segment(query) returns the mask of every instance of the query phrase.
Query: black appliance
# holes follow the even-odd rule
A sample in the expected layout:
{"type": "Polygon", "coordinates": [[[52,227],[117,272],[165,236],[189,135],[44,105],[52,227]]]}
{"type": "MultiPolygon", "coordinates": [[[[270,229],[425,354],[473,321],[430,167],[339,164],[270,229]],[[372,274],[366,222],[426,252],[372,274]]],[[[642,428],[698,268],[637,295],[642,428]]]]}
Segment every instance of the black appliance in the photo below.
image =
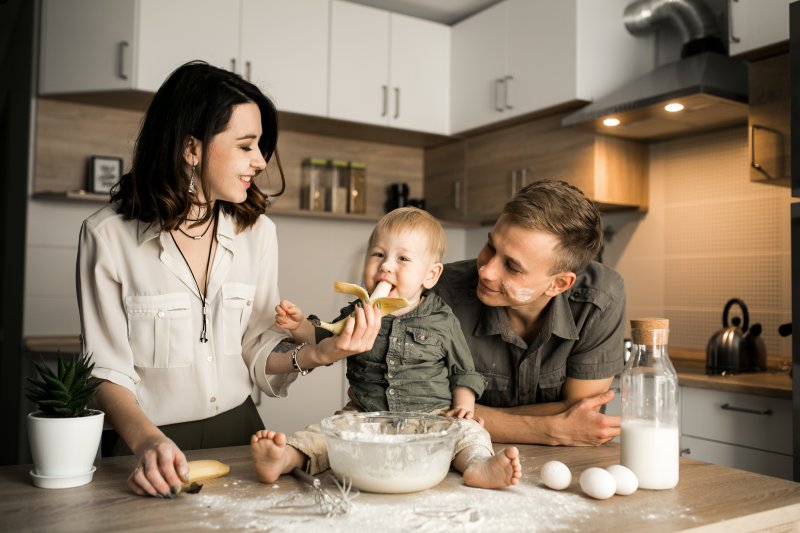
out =
{"type": "Polygon", "coordinates": [[[766,357],[766,346],[761,336],[762,330],[761,324],[750,324],[749,312],[745,303],[736,297],[727,302],[724,308],[722,318],[723,329],[714,334],[707,345],[706,368],[706,374],[712,375],[717,374],[763,371],[767,370],[766,357]],[[731,312],[734,306],[738,307],[742,316],[732,316],[731,312]]]}

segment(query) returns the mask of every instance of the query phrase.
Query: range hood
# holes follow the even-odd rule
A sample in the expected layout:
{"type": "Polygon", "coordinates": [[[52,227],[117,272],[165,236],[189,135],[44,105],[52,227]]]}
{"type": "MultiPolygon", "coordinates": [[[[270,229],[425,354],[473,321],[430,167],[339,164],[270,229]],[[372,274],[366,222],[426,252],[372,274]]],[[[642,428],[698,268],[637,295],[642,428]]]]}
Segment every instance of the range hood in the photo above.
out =
{"type": "Polygon", "coordinates": [[[661,24],[673,24],[685,36],[680,60],[662,66],[647,74],[630,82],[563,119],[562,126],[574,126],[609,135],[641,140],[657,140],[746,122],[748,113],[747,64],[742,60],[729,57],[726,53],[713,14],[701,0],[639,0],[625,7],[624,24],[634,36],[652,32],[661,24]]]}

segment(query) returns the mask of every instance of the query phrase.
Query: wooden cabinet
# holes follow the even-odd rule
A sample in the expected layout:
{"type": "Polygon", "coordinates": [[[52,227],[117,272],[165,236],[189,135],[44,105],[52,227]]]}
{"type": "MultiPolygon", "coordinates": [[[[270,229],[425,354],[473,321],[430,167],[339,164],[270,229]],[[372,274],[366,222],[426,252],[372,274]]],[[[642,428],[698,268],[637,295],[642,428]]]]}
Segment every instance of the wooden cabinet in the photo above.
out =
{"type": "Polygon", "coordinates": [[[239,10],[223,0],[175,0],[168,2],[153,0],[45,0],[42,4],[40,95],[117,90],[155,91],[174,68],[191,59],[203,59],[214,65],[230,68],[231,59],[238,56],[238,42],[233,36],[238,30],[239,10]]]}
{"type": "Polygon", "coordinates": [[[174,69],[189,60],[202,59],[213,65],[232,70],[253,81],[274,98],[279,110],[321,115],[327,114],[327,80],[328,0],[171,0],[167,2],[156,0],[44,0],[42,11],[40,95],[123,90],[155,92],[174,69]]]}
{"type": "Polygon", "coordinates": [[[505,0],[454,26],[452,32],[452,67],[451,130],[456,133],[471,130],[496,122],[539,111],[587,102],[650,70],[654,65],[654,39],[633,37],[625,30],[621,15],[628,0],[505,0]]]}
{"type": "Polygon", "coordinates": [[[790,400],[683,386],[681,390],[681,413],[682,453],[691,458],[792,480],[792,407],[790,400]]]}
{"type": "Polygon", "coordinates": [[[447,133],[449,124],[449,93],[450,29],[446,26],[340,0],[331,0],[330,81],[330,117],[332,118],[434,133],[447,133]]]}
{"type": "Polygon", "coordinates": [[[646,210],[648,199],[647,145],[629,140],[613,138],[576,130],[560,128],[563,113],[471,137],[464,140],[464,155],[460,157],[448,146],[426,150],[426,197],[432,198],[432,190],[447,192],[447,181],[463,184],[458,209],[454,209],[454,200],[446,207],[437,203],[429,203],[429,210],[441,218],[485,222],[493,222],[500,213],[505,203],[524,185],[540,179],[559,179],[577,186],[602,209],[635,208],[646,210]]]}
{"type": "Polygon", "coordinates": [[[775,185],[790,186],[791,157],[790,96],[790,76],[789,53],[749,63],[748,69],[749,85],[749,137],[750,175],[751,181],[775,185]]]}
{"type": "Polygon", "coordinates": [[[465,177],[466,153],[466,143],[464,139],[432,149],[425,152],[424,165],[426,209],[442,220],[463,220],[466,214],[464,193],[466,189],[465,177]]]}
{"type": "Polygon", "coordinates": [[[789,40],[789,5],[792,0],[732,0],[728,2],[730,7],[729,18],[729,55],[740,55],[789,40]]]}

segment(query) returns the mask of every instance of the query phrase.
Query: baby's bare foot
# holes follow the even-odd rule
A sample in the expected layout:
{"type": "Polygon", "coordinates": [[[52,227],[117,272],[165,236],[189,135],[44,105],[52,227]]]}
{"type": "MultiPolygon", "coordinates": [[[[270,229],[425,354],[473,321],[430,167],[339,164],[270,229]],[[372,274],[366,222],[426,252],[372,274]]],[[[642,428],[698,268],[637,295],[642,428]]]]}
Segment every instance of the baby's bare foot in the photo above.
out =
{"type": "Polygon", "coordinates": [[[519,450],[515,447],[503,449],[495,455],[482,461],[476,462],[467,467],[463,474],[464,483],[469,486],[480,488],[495,489],[518,484],[521,478],[521,464],[519,458],[519,450]]]}
{"type": "Polygon", "coordinates": [[[259,480],[265,483],[274,483],[283,472],[287,459],[287,453],[286,438],[285,434],[278,432],[264,430],[260,430],[251,437],[251,454],[255,471],[259,480]]]}

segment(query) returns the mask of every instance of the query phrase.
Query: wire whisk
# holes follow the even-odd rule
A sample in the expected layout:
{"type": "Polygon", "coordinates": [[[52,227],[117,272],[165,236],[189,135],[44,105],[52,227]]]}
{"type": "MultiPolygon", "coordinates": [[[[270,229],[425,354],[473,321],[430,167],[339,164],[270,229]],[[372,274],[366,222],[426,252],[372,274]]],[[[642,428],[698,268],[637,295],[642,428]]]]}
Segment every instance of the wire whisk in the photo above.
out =
{"type": "Polygon", "coordinates": [[[328,517],[346,514],[350,511],[352,504],[352,499],[359,494],[358,490],[352,488],[352,481],[346,478],[341,481],[332,475],[337,490],[332,491],[324,487],[320,479],[311,475],[299,468],[295,468],[292,472],[293,475],[310,485],[314,490],[316,502],[323,514],[328,517]]]}

